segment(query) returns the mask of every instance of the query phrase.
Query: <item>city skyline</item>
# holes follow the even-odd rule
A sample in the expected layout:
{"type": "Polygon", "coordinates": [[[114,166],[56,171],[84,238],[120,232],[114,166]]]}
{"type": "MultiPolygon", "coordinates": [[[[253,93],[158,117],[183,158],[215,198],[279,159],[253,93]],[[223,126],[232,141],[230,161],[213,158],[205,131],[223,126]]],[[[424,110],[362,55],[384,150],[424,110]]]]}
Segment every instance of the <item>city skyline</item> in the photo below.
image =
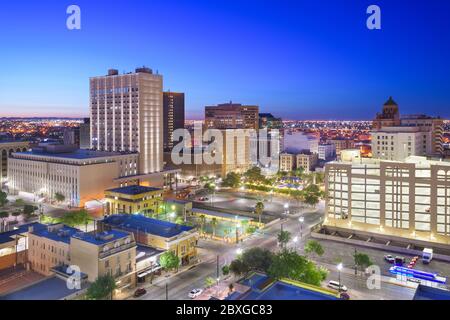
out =
{"type": "Polygon", "coordinates": [[[204,106],[230,102],[260,106],[260,112],[270,112],[285,119],[300,120],[369,120],[391,94],[406,114],[423,113],[424,105],[430,115],[449,118],[450,91],[446,79],[450,66],[443,53],[448,52],[449,20],[444,16],[449,3],[433,1],[424,6],[422,1],[381,1],[377,3],[382,9],[382,30],[368,30],[365,25],[367,2],[343,7],[327,1],[314,4],[303,1],[266,2],[263,6],[253,1],[239,2],[217,2],[213,5],[203,1],[192,3],[177,1],[169,3],[154,1],[150,4],[138,0],[134,6],[106,5],[101,1],[94,4],[84,1],[78,1],[82,14],[82,30],[69,31],[65,26],[67,5],[46,1],[35,4],[5,4],[0,15],[0,26],[4,31],[2,37],[6,48],[0,55],[5,64],[0,79],[0,116],[73,117],[89,116],[89,77],[101,74],[111,67],[128,72],[143,64],[164,75],[164,90],[186,93],[186,119],[202,119],[204,106]],[[111,43],[127,44],[111,51],[111,43]],[[136,17],[122,24],[120,19],[124,16],[136,17]]]}

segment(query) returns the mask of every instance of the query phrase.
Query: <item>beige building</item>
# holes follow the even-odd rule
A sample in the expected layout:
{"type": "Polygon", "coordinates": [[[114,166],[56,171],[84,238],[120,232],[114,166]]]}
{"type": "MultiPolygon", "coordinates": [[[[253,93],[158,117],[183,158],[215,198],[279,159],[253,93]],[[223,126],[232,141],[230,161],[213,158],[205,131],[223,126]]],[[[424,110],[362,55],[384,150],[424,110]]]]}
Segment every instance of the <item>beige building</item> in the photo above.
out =
{"type": "Polygon", "coordinates": [[[251,133],[250,130],[235,129],[229,129],[225,130],[222,130],[223,142],[222,150],[215,152],[222,152],[222,165],[221,176],[224,177],[230,172],[243,173],[250,169],[251,165],[251,158],[250,137],[251,133]]]}
{"type": "Polygon", "coordinates": [[[91,148],[98,150],[116,152],[139,152],[139,163],[138,172],[143,175],[163,171],[163,79],[161,75],[153,73],[150,68],[136,68],[136,72],[119,75],[118,70],[110,70],[107,76],[94,77],[90,79],[90,102],[91,148]]]}
{"type": "Polygon", "coordinates": [[[303,153],[301,154],[297,154],[296,157],[296,168],[303,168],[307,174],[308,173],[311,172],[317,165],[319,160],[318,155],[319,154],[313,153],[303,153]]]}
{"type": "Polygon", "coordinates": [[[295,157],[293,154],[283,153],[281,154],[280,155],[280,171],[283,172],[290,172],[294,169],[295,161],[295,157]]]}
{"type": "Polygon", "coordinates": [[[77,229],[65,226],[61,224],[57,224],[34,230],[30,230],[28,244],[29,245],[28,256],[31,268],[42,275],[49,276],[55,274],[55,268],[66,266],[78,266],[81,272],[87,275],[89,282],[94,282],[98,277],[109,274],[116,279],[119,290],[130,286],[134,286],[136,282],[136,277],[135,273],[136,269],[136,244],[133,234],[120,231],[112,231],[97,233],[84,233],[77,229]]]}
{"type": "Polygon", "coordinates": [[[443,142],[444,128],[444,120],[440,118],[436,118],[423,115],[409,115],[401,117],[401,122],[403,126],[413,126],[419,128],[423,132],[430,132],[431,136],[431,154],[442,155],[444,152],[443,142]]]}
{"type": "Polygon", "coordinates": [[[30,143],[26,141],[0,141],[0,154],[1,158],[0,165],[0,184],[7,182],[8,168],[8,157],[16,152],[24,152],[28,150],[30,146],[30,143]]]}
{"type": "Polygon", "coordinates": [[[238,104],[234,104],[231,102],[224,104],[220,104],[216,106],[205,106],[205,127],[208,129],[214,128],[215,129],[252,129],[257,130],[259,127],[259,106],[249,106],[238,104]]]}
{"type": "Polygon", "coordinates": [[[417,127],[408,127],[403,126],[399,127],[384,127],[376,131],[372,132],[372,152],[373,158],[388,160],[401,161],[410,156],[425,156],[432,153],[432,139],[431,132],[422,131],[417,127]]]}
{"type": "Polygon", "coordinates": [[[329,138],[328,143],[335,145],[336,153],[338,155],[339,155],[341,151],[354,148],[354,140],[346,139],[343,138],[339,139],[330,139],[329,138]]]}
{"type": "Polygon", "coordinates": [[[326,165],[325,172],[325,179],[326,191],[329,196],[326,202],[327,224],[358,230],[357,229],[412,238],[419,237],[434,241],[450,243],[450,162],[428,160],[424,157],[409,157],[404,162],[385,161],[374,159],[356,159],[351,162],[333,162],[326,165]]]}
{"type": "Polygon", "coordinates": [[[127,153],[81,150],[63,150],[53,149],[34,149],[28,152],[13,153],[9,161],[8,175],[9,179],[8,188],[13,195],[23,192],[45,197],[49,199],[54,199],[56,193],[62,194],[65,198],[65,202],[71,206],[80,207],[90,200],[103,199],[105,190],[119,185],[114,179],[131,176],[137,173],[138,161],[138,155],[134,153],[127,153]]]}

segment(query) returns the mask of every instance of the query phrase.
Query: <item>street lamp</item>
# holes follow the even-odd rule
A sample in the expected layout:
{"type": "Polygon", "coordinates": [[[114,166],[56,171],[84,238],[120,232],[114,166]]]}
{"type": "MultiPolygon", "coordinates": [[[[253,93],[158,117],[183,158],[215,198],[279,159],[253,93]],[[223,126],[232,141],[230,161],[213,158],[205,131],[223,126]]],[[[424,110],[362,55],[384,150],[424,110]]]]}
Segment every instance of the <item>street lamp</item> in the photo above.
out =
{"type": "Polygon", "coordinates": [[[289,215],[289,203],[285,203],[284,207],[285,211],[286,216],[288,213],[289,215]]]}
{"type": "Polygon", "coordinates": [[[303,237],[303,228],[304,218],[303,216],[299,218],[300,226],[300,239],[304,238],[303,237]]]}
{"type": "Polygon", "coordinates": [[[341,263],[340,262],[337,266],[338,274],[339,291],[340,294],[341,291],[341,272],[343,268],[343,264],[341,263]]]}
{"type": "Polygon", "coordinates": [[[243,249],[242,248],[238,248],[236,251],[237,256],[238,255],[241,255],[243,253],[243,249]]]}
{"type": "Polygon", "coordinates": [[[293,238],[294,246],[294,248],[297,248],[297,244],[299,240],[299,239],[297,236],[293,238]]]}

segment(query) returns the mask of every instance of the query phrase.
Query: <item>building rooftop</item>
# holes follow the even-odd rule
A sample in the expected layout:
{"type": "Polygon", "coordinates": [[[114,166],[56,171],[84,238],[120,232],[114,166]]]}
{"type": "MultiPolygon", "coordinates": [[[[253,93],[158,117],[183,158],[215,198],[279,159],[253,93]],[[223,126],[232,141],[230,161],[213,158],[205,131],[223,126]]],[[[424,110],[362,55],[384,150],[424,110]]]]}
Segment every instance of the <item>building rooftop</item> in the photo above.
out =
{"type": "Polygon", "coordinates": [[[70,238],[74,235],[81,232],[79,229],[73,228],[68,226],[62,225],[58,227],[58,225],[50,225],[43,228],[33,230],[32,234],[37,236],[46,238],[55,241],[70,244],[70,238]]]}
{"type": "Polygon", "coordinates": [[[135,185],[133,186],[129,186],[118,188],[111,189],[107,190],[107,192],[111,192],[124,194],[129,195],[138,195],[150,192],[158,191],[162,191],[162,189],[158,188],[149,187],[143,186],[139,186],[135,185]]]}
{"type": "Polygon", "coordinates": [[[67,297],[77,293],[81,291],[86,288],[87,284],[82,284],[80,290],[76,289],[68,289],[66,281],[57,277],[53,277],[48,279],[44,280],[20,290],[0,297],[0,300],[40,300],[38,301],[47,300],[61,300],[67,297]]]}
{"type": "Polygon", "coordinates": [[[414,297],[413,300],[450,300],[450,291],[445,290],[437,288],[427,287],[428,286],[419,285],[417,289],[414,297]]]}
{"type": "Polygon", "coordinates": [[[395,105],[393,106],[398,106],[398,104],[394,101],[392,96],[391,95],[384,105],[386,106],[390,106],[395,105]]]}
{"type": "Polygon", "coordinates": [[[112,152],[100,151],[96,151],[84,149],[79,149],[74,151],[68,152],[64,152],[58,153],[36,150],[24,152],[16,153],[18,155],[30,155],[47,157],[52,158],[70,159],[79,160],[85,160],[99,158],[115,156],[129,154],[129,153],[112,152]]]}
{"type": "Polygon", "coordinates": [[[17,227],[12,230],[6,232],[0,233],[0,244],[9,242],[14,240],[13,236],[20,234],[28,232],[28,231],[31,226],[35,230],[45,229],[46,227],[45,225],[38,223],[30,223],[32,224],[27,224],[17,227]]]}
{"type": "Polygon", "coordinates": [[[147,259],[161,254],[165,251],[154,248],[146,246],[138,245],[136,249],[136,262],[139,262],[147,259]]]}
{"type": "Polygon", "coordinates": [[[110,230],[108,231],[104,231],[100,233],[86,233],[82,232],[74,234],[72,237],[95,245],[103,245],[124,238],[128,237],[130,234],[127,232],[120,231],[116,230],[110,230]]]}
{"type": "Polygon", "coordinates": [[[178,235],[184,232],[189,232],[195,228],[187,226],[180,225],[165,221],[148,218],[142,215],[111,215],[113,216],[106,217],[103,221],[103,223],[111,227],[116,228],[135,231],[143,232],[154,235],[166,238],[170,238],[178,235]]]}

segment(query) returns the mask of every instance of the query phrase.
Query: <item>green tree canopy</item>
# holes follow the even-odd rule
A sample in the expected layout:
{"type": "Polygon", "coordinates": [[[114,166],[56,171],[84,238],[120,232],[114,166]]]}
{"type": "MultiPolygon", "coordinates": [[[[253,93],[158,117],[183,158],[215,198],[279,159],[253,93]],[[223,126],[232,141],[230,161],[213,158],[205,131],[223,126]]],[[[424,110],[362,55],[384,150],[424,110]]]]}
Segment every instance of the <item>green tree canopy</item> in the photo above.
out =
{"type": "Polygon", "coordinates": [[[230,265],[230,270],[234,275],[239,276],[246,275],[250,271],[249,267],[242,262],[242,260],[238,259],[234,260],[233,260],[230,265]]]}
{"type": "Polygon", "coordinates": [[[234,172],[229,172],[223,181],[221,186],[233,188],[237,188],[240,186],[241,182],[241,176],[238,174],[234,172]]]}
{"type": "Polygon", "coordinates": [[[104,300],[108,299],[113,300],[113,293],[116,288],[116,280],[109,274],[104,276],[98,277],[96,281],[91,284],[87,291],[86,297],[90,300],[104,300]]]}
{"type": "Polygon", "coordinates": [[[261,170],[261,168],[255,166],[248,170],[244,175],[247,181],[251,183],[265,183],[266,181],[266,179],[264,175],[262,175],[261,170]]]}
{"type": "Polygon", "coordinates": [[[160,264],[163,269],[170,271],[175,269],[179,267],[180,261],[179,257],[172,251],[168,251],[166,252],[160,256],[160,264]]]}
{"type": "Polygon", "coordinates": [[[222,274],[225,276],[229,275],[230,271],[230,266],[228,265],[224,265],[222,268],[222,274]]]}
{"type": "Polygon", "coordinates": [[[256,271],[260,271],[267,272],[272,262],[273,257],[273,253],[269,250],[258,247],[254,247],[244,251],[240,258],[244,265],[246,265],[249,270],[256,271]]]}
{"type": "Polygon", "coordinates": [[[57,202],[64,202],[65,200],[65,196],[62,194],[58,192],[56,193],[55,193],[54,197],[57,202]]]}
{"type": "Polygon", "coordinates": [[[272,264],[268,271],[268,275],[276,279],[286,278],[303,282],[309,284],[320,286],[321,282],[326,279],[327,273],[324,269],[319,268],[305,257],[301,256],[294,251],[288,250],[284,250],[274,256],[272,264]]]}
{"type": "Polygon", "coordinates": [[[209,288],[215,285],[216,284],[216,280],[215,279],[211,277],[207,277],[205,280],[205,287],[208,288],[209,288]]]}
{"type": "Polygon", "coordinates": [[[8,202],[7,196],[8,196],[6,192],[0,191],[0,207],[4,207],[8,202]]]}
{"type": "Polygon", "coordinates": [[[291,233],[287,231],[283,230],[279,232],[277,236],[278,243],[279,243],[281,247],[286,247],[287,243],[290,241],[291,237],[291,233]]]}
{"type": "Polygon", "coordinates": [[[9,216],[9,212],[3,211],[1,212],[0,213],[0,219],[1,219],[3,220],[8,218],[9,216]]]}
{"type": "Polygon", "coordinates": [[[372,265],[373,265],[373,263],[370,258],[367,254],[363,253],[356,252],[353,256],[355,265],[363,270],[372,265]]]}
{"type": "Polygon", "coordinates": [[[312,253],[318,255],[316,256],[321,256],[324,254],[324,250],[321,244],[317,241],[313,240],[309,240],[306,244],[304,248],[304,250],[306,254],[310,254],[312,253]]]}
{"type": "Polygon", "coordinates": [[[60,222],[66,225],[73,227],[79,226],[86,225],[89,223],[90,217],[87,211],[83,209],[78,211],[72,212],[66,212],[60,220],[60,222]]]}

